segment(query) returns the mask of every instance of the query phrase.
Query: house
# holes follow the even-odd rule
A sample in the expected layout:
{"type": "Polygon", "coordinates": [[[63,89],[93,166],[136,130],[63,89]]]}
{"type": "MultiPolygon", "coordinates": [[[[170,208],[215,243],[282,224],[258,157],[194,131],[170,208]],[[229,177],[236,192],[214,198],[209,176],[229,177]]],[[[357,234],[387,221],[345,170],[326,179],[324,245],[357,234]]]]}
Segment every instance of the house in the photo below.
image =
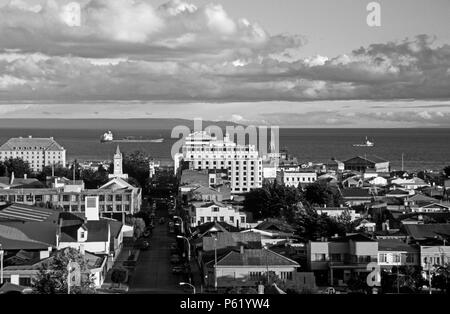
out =
{"type": "Polygon", "coordinates": [[[271,231],[263,230],[252,228],[253,229],[249,229],[241,231],[241,233],[255,233],[260,235],[262,245],[265,246],[270,246],[277,245],[281,243],[286,243],[291,241],[292,240],[297,238],[296,236],[291,233],[287,233],[279,231],[271,231]]]}
{"type": "Polygon", "coordinates": [[[366,219],[361,219],[357,224],[355,228],[355,230],[362,232],[372,233],[376,231],[376,223],[368,220],[366,219]]]}
{"type": "Polygon", "coordinates": [[[217,281],[217,288],[224,288],[244,286],[251,287],[255,287],[264,280],[269,273],[275,274],[280,280],[288,282],[293,280],[295,273],[299,267],[298,263],[288,258],[267,249],[245,249],[242,245],[239,250],[231,250],[219,257],[216,264],[214,258],[205,264],[206,273],[205,280],[205,284],[210,287],[214,287],[217,281]]]}
{"type": "Polygon", "coordinates": [[[402,240],[394,239],[378,239],[378,263],[381,268],[390,270],[394,266],[398,267],[401,266],[420,266],[420,250],[418,245],[413,244],[409,244],[402,240]]]}
{"type": "Polygon", "coordinates": [[[277,219],[270,218],[263,221],[254,228],[256,229],[271,232],[281,232],[291,234],[293,235],[295,231],[296,231],[294,227],[284,221],[277,219]]]}
{"type": "Polygon", "coordinates": [[[420,188],[427,187],[431,186],[422,179],[417,177],[414,177],[410,179],[406,178],[399,178],[391,180],[391,183],[397,184],[404,188],[404,189],[412,191],[417,189],[420,188]]]}
{"type": "Polygon", "coordinates": [[[450,236],[450,224],[442,223],[438,223],[436,224],[408,224],[403,226],[404,229],[407,235],[411,237],[412,240],[420,241],[438,239],[443,235],[450,236]]]}
{"type": "Polygon", "coordinates": [[[195,227],[202,224],[206,222],[212,222],[216,221],[221,222],[225,222],[231,225],[242,228],[246,228],[246,214],[240,211],[232,206],[214,200],[210,202],[206,202],[198,201],[192,202],[189,208],[190,224],[191,227],[195,227]]]}
{"type": "Polygon", "coordinates": [[[372,195],[368,189],[356,188],[348,188],[340,190],[345,203],[348,206],[356,206],[371,203],[373,199],[372,195]]]}
{"type": "Polygon", "coordinates": [[[412,212],[416,212],[420,213],[427,212],[449,212],[450,210],[450,206],[444,205],[444,204],[431,201],[415,201],[413,205],[409,205],[412,212]]]}
{"type": "Polygon", "coordinates": [[[329,239],[321,239],[321,241],[309,241],[307,245],[307,260],[308,270],[313,271],[316,277],[318,285],[343,285],[353,276],[366,276],[369,272],[368,267],[369,263],[378,263],[378,242],[362,234],[351,234],[343,237],[337,237],[329,239]]]}
{"type": "Polygon", "coordinates": [[[390,166],[389,161],[374,155],[372,156],[357,156],[347,160],[344,163],[345,170],[348,170],[362,172],[390,172],[390,166]]]}
{"type": "Polygon", "coordinates": [[[320,215],[324,214],[328,216],[336,219],[343,216],[348,214],[350,218],[350,221],[354,221],[357,217],[356,210],[349,207],[340,206],[342,207],[327,207],[326,205],[323,207],[314,207],[314,210],[320,215]]]}
{"type": "Polygon", "coordinates": [[[433,271],[436,267],[448,265],[450,262],[450,247],[449,245],[433,243],[433,245],[420,245],[420,255],[421,259],[420,264],[425,272],[429,270],[433,271]]]}
{"type": "Polygon", "coordinates": [[[363,186],[363,181],[360,176],[351,176],[353,177],[349,177],[342,181],[342,185],[347,188],[359,188],[363,186]]]}
{"type": "MultiPolygon", "coordinates": [[[[42,257],[32,253],[19,251],[17,254],[6,259],[5,259],[3,272],[4,278],[7,282],[18,285],[30,287],[33,279],[37,276],[39,270],[52,262],[56,252],[52,252],[50,256],[42,257]]],[[[100,288],[106,278],[107,270],[107,255],[99,255],[88,252],[81,252],[85,261],[90,274],[91,274],[96,288],[100,288]]]]}
{"type": "Polygon", "coordinates": [[[368,183],[372,185],[379,186],[386,186],[388,184],[388,180],[385,178],[380,176],[376,176],[376,177],[371,178],[367,180],[368,183]]]}
{"type": "Polygon", "coordinates": [[[400,198],[405,199],[409,197],[411,195],[410,192],[400,189],[389,190],[385,195],[385,197],[392,198],[400,198]]]}
{"type": "Polygon", "coordinates": [[[277,180],[286,186],[290,186],[297,187],[300,185],[304,185],[311,184],[317,181],[317,173],[315,170],[301,169],[295,170],[283,170],[277,172],[277,180]]]}

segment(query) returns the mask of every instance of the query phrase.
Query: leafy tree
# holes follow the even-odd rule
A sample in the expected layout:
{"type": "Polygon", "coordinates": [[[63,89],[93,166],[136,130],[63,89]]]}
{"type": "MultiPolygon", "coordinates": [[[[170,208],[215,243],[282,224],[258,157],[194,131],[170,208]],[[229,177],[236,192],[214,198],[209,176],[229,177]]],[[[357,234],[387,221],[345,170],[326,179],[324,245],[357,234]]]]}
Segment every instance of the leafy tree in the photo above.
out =
{"type": "Polygon", "coordinates": [[[101,166],[98,167],[100,168],[96,171],[91,170],[93,169],[85,169],[81,171],[80,178],[84,181],[85,185],[85,188],[90,189],[95,189],[99,187],[108,182],[108,172],[101,166]]]}
{"type": "Polygon", "coordinates": [[[446,292],[448,295],[450,292],[450,265],[448,264],[446,265],[437,267],[436,271],[433,277],[432,278],[432,286],[446,292]]]}
{"type": "Polygon", "coordinates": [[[66,249],[56,252],[48,263],[44,263],[39,270],[37,276],[32,283],[32,287],[35,293],[42,294],[67,294],[68,290],[67,284],[68,270],[68,265],[69,261],[76,262],[80,265],[80,269],[82,274],[81,279],[81,287],[71,287],[71,293],[76,294],[86,294],[95,293],[93,278],[89,271],[85,258],[78,250],[71,248],[66,248],[66,249]]]}
{"type": "Polygon", "coordinates": [[[54,176],[60,177],[64,177],[68,178],[72,176],[70,169],[58,164],[54,166],[52,171],[52,166],[47,166],[43,167],[42,171],[36,176],[38,180],[43,181],[45,181],[47,177],[52,176],[52,173],[54,173],[54,176]]]}
{"type": "Polygon", "coordinates": [[[302,193],[298,189],[280,184],[276,181],[272,183],[265,182],[262,188],[252,190],[246,194],[244,202],[244,208],[245,210],[253,213],[253,215],[256,219],[267,218],[286,218],[292,221],[299,210],[303,209],[301,203],[303,199],[302,193]]]}
{"type": "MultiPolygon", "coordinates": [[[[141,187],[145,186],[147,180],[149,176],[149,156],[141,151],[135,151],[131,153],[127,153],[123,154],[123,172],[128,174],[129,177],[134,178],[138,182],[141,187]]],[[[114,163],[112,162],[109,168],[110,173],[113,173],[114,169],[114,163]]]]}
{"type": "Polygon", "coordinates": [[[141,218],[132,217],[131,219],[134,229],[134,236],[136,239],[140,238],[145,231],[146,227],[144,220],[141,218]]]}
{"type": "Polygon", "coordinates": [[[12,174],[12,172],[14,172],[14,176],[18,178],[23,178],[25,174],[27,175],[31,175],[31,170],[28,162],[27,162],[20,158],[10,158],[4,161],[0,161],[0,176],[8,176],[12,174]]]}
{"type": "Polygon", "coordinates": [[[122,283],[125,283],[128,277],[128,272],[126,269],[122,268],[114,268],[111,274],[111,278],[112,282],[118,284],[119,288],[122,283]]]}
{"type": "Polygon", "coordinates": [[[306,187],[305,194],[304,192],[305,200],[311,205],[317,205],[321,206],[325,205],[330,206],[338,206],[341,202],[341,196],[339,190],[335,187],[329,185],[323,181],[318,181],[306,187]]]}
{"type": "Polygon", "coordinates": [[[294,224],[297,230],[297,234],[301,237],[308,239],[314,240],[323,237],[331,237],[335,235],[344,236],[348,232],[352,231],[349,227],[344,224],[336,219],[329,216],[325,214],[319,215],[312,209],[308,208],[299,214],[295,220],[294,224]]]}
{"type": "Polygon", "coordinates": [[[443,170],[445,175],[448,177],[450,177],[450,166],[446,166],[443,170]]]}

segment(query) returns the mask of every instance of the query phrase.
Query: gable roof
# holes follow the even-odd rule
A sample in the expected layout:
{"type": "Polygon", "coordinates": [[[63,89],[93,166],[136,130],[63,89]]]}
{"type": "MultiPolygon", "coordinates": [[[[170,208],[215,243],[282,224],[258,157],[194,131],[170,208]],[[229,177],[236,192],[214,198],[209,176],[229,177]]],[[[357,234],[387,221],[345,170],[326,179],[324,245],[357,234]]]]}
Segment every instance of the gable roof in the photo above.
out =
{"type": "Polygon", "coordinates": [[[408,235],[417,240],[423,240],[429,238],[436,238],[439,234],[450,235],[450,224],[412,224],[410,225],[404,225],[405,230],[408,235]]]}
{"type": "Polygon", "coordinates": [[[342,189],[341,192],[343,197],[363,197],[370,198],[372,197],[368,189],[354,188],[344,188],[346,189],[342,189]]]}
{"type": "Polygon", "coordinates": [[[14,203],[5,207],[0,208],[0,220],[9,220],[32,221],[56,221],[58,217],[59,213],[58,211],[49,209],[41,208],[38,207],[14,203]]]}
{"type": "Polygon", "coordinates": [[[418,253],[419,251],[419,247],[413,244],[408,244],[401,240],[397,239],[379,239],[377,240],[378,244],[378,250],[381,251],[389,251],[418,253]]]}
{"type": "Polygon", "coordinates": [[[7,142],[0,146],[0,151],[23,150],[35,150],[56,151],[64,151],[64,148],[60,145],[52,138],[44,138],[22,137],[16,138],[10,138],[7,142]]]}
{"type": "Polygon", "coordinates": [[[45,249],[56,246],[56,235],[58,231],[58,225],[55,223],[31,221],[7,221],[3,222],[0,222],[0,242],[5,250],[18,250],[22,249],[26,250],[45,249]]]}
{"type": "Polygon", "coordinates": [[[64,226],[61,229],[61,242],[77,242],[77,232],[79,228],[84,226],[87,231],[87,239],[85,242],[108,242],[108,231],[109,221],[103,220],[97,221],[87,221],[86,223],[64,226]]]}
{"type": "Polygon", "coordinates": [[[255,229],[263,230],[278,231],[284,232],[291,233],[295,232],[295,228],[283,221],[278,219],[267,219],[255,227],[255,229]]]}
{"type": "Polygon", "coordinates": [[[368,155],[364,156],[356,156],[345,161],[344,162],[344,163],[348,163],[353,161],[362,160],[363,162],[365,161],[373,163],[381,163],[388,162],[388,161],[378,156],[374,155],[368,155]]]}
{"type": "Polygon", "coordinates": [[[231,251],[220,259],[217,263],[218,266],[264,266],[268,265],[269,267],[280,266],[288,266],[299,267],[298,263],[288,258],[274,252],[270,250],[264,249],[244,249],[243,253],[236,251],[231,251]]]}

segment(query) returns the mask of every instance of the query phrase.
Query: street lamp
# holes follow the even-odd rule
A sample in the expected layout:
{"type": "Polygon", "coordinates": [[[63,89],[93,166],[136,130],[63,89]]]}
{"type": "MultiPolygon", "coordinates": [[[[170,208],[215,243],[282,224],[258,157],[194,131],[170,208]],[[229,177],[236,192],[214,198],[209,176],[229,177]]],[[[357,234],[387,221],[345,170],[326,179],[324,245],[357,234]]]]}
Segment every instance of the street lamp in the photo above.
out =
{"type": "Polygon", "coordinates": [[[181,229],[181,233],[184,234],[184,226],[182,218],[178,216],[174,216],[173,218],[175,219],[179,219],[180,221],[181,229]]]}
{"type": "Polygon", "coordinates": [[[2,248],[2,244],[0,244],[0,284],[3,284],[3,264],[4,250],[2,248]]]}
{"type": "Polygon", "coordinates": [[[189,239],[186,237],[178,235],[177,238],[186,240],[186,241],[188,245],[188,261],[190,261],[190,252],[191,252],[189,239]]]}
{"type": "Polygon", "coordinates": [[[196,290],[195,286],[189,283],[185,282],[180,282],[179,285],[182,286],[186,285],[190,286],[193,290],[193,294],[196,294],[196,290]]]}
{"type": "Polygon", "coordinates": [[[215,282],[214,283],[216,292],[218,287],[217,276],[217,236],[214,236],[214,256],[215,260],[214,269],[214,278],[215,282]]]}

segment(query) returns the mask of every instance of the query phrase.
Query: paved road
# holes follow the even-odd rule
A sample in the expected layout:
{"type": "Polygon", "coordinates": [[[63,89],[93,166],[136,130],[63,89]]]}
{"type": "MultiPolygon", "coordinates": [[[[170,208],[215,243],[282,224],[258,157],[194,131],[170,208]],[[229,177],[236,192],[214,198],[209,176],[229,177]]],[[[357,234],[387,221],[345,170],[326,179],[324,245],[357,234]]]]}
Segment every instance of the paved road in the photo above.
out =
{"type": "Polygon", "coordinates": [[[172,293],[185,293],[183,289],[179,285],[180,280],[177,275],[172,274],[170,260],[170,244],[175,242],[174,236],[168,234],[166,224],[162,225],[156,224],[152,236],[150,240],[151,244],[150,250],[146,251],[141,251],[134,273],[131,280],[129,293],[165,294],[172,293]]]}

